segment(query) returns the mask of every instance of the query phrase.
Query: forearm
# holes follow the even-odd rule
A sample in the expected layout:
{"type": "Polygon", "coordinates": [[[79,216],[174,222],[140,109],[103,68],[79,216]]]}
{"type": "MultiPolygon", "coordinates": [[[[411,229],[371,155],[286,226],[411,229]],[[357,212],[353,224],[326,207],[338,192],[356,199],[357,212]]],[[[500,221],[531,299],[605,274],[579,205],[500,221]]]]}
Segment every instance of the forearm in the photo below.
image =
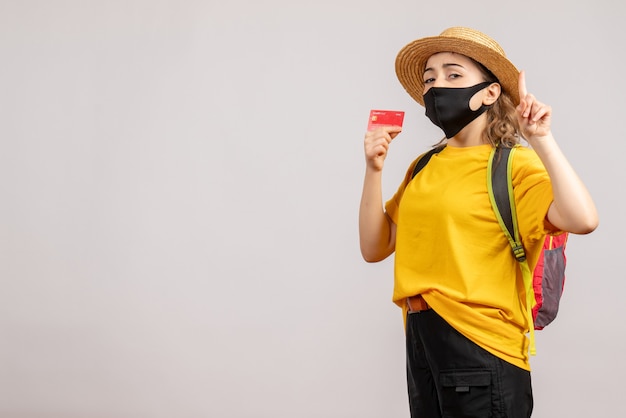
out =
{"type": "Polygon", "coordinates": [[[552,135],[552,133],[544,137],[532,141],[531,145],[542,161],[550,177],[553,190],[554,200],[548,213],[548,220],[558,228],[570,232],[580,234],[591,233],[598,225],[598,214],[594,203],[587,189],[566,158],[552,135]]]}
{"type": "Polygon", "coordinates": [[[368,168],[366,172],[360,206],[359,215],[359,229],[361,253],[364,259],[369,262],[373,262],[383,260],[393,252],[395,248],[395,229],[393,224],[389,218],[385,213],[382,204],[382,187],[381,183],[382,171],[376,171],[368,168]]]}

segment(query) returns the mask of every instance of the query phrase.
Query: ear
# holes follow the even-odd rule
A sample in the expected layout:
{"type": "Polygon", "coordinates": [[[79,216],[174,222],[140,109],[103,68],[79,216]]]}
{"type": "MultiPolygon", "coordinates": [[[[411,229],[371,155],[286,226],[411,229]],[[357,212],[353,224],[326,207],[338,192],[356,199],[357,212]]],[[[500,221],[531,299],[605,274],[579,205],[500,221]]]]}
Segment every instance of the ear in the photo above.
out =
{"type": "Polygon", "coordinates": [[[501,93],[501,87],[499,83],[494,82],[484,90],[483,101],[483,105],[492,105],[499,97],[501,93]]]}

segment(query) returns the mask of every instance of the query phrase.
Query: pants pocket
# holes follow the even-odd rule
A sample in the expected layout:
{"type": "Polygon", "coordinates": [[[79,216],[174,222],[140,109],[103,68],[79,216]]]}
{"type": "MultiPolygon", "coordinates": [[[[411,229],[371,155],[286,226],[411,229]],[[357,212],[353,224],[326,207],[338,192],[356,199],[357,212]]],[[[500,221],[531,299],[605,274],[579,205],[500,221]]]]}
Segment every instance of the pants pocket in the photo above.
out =
{"type": "Polygon", "coordinates": [[[492,417],[492,375],[490,370],[486,369],[459,369],[455,370],[443,370],[440,374],[440,400],[442,411],[443,418],[488,418],[492,417]]]}

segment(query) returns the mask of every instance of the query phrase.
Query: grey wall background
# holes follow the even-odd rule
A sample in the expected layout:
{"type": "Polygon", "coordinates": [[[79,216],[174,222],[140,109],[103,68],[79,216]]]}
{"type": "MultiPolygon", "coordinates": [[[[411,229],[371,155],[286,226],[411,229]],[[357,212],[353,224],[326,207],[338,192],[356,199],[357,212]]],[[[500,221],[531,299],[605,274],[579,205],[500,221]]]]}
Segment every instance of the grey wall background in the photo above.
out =
{"type": "Polygon", "coordinates": [[[362,141],[370,108],[405,109],[405,130],[393,144],[384,175],[384,196],[391,197],[410,161],[441,136],[395,79],[393,64],[397,51],[409,41],[457,25],[473,26],[497,38],[515,65],[526,70],[528,89],[554,108],[553,133],[596,199],[602,224],[591,236],[570,238],[567,288],[558,320],[537,336],[538,356],[532,359],[537,417],[616,416],[621,409],[625,351],[623,242],[624,228],[623,40],[626,34],[617,1],[444,2],[344,0],[324,1],[64,1],[0,0],[0,416],[12,418],[223,417],[407,417],[402,318],[392,301],[392,259],[371,266],[362,261],[358,247],[357,217],[364,163],[362,141]]]}

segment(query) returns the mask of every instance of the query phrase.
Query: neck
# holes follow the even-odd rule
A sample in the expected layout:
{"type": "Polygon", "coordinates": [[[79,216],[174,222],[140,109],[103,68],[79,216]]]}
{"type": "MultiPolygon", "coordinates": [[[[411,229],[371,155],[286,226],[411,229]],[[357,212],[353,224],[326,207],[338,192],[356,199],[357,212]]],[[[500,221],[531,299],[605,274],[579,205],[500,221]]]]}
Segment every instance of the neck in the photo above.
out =
{"type": "Polygon", "coordinates": [[[466,126],[456,135],[448,140],[447,145],[455,147],[467,147],[481,145],[488,143],[482,138],[487,125],[487,119],[486,114],[482,114],[466,126]]]}

